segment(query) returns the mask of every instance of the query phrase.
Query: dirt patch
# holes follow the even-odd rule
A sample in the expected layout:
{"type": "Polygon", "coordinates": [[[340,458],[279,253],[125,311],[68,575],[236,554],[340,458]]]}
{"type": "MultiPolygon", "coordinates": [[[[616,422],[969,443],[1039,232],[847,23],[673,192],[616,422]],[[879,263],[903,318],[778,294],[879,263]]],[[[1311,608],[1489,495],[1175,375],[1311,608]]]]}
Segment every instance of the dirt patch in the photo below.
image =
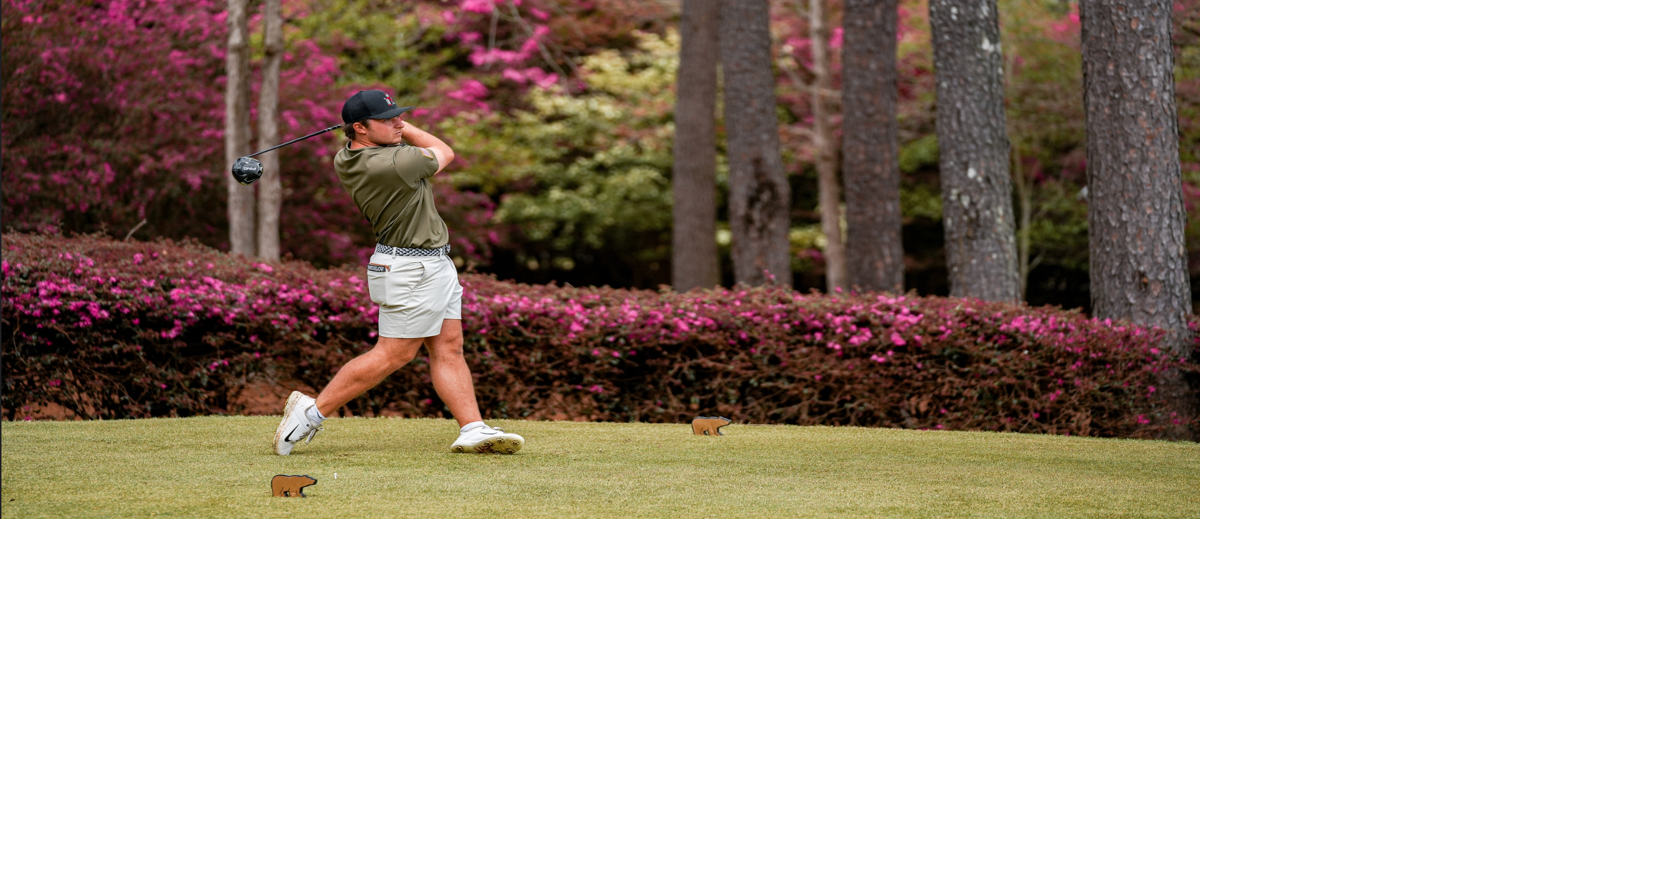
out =
{"type": "MultiPolygon", "coordinates": [[[[311,397],[318,397],[318,391],[307,384],[279,382],[252,382],[247,384],[231,397],[228,414],[254,416],[280,416],[291,392],[297,390],[311,397]]],[[[340,407],[337,411],[325,413],[327,417],[345,417],[366,416],[365,411],[351,403],[340,407]]],[[[378,417],[406,417],[405,412],[391,406],[378,413],[378,417]]]]}
{"type": "Polygon", "coordinates": [[[276,383],[252,383],[243,385],[230,400],[229,413],[247,415],[281,415],[292,388],[276,383]]]}
{"type": "Polygon", "coordinates": [[[64,406],[56,403],[47,403],[43,404],[28,404],[21,406],[15,415],[15,420],[47,420],[52,421],[75,420],[84,420],[81,416],[64,406]]]}

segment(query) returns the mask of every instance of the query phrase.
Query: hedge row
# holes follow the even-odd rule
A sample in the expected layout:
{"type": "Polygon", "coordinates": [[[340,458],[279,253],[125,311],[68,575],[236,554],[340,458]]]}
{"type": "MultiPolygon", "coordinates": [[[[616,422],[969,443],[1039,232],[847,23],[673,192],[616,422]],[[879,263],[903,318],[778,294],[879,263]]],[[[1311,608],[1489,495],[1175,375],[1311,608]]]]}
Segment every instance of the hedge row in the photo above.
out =
{"type": "MultiPolygon", "coordinates": [[[[909,295],[805,295],[777,288],[672,292],[534,287],[467,273],[464,282],[466,349],[484,413],[491,418],[675,422],[715,413],[739,422],[1041,432],[1092,436],[1197,439],[1197,334],[1169,347],[1160,330],[1091,319],[1074,312],[909,295]]],[[[239,413],[253,390],[320,389],[343,363],[374,344],[377,319],[358,266],[321,270],[299,262],[268,265],[191,243],[126,243],[98,237],[64,238],[10,234],[3,237],[4,417],[54,404],[84,418],[124,418],[239,413]]],[[[444,415],[430,387],[427,361],[422,357],[347,408],[351,414],[444,415]]]]}

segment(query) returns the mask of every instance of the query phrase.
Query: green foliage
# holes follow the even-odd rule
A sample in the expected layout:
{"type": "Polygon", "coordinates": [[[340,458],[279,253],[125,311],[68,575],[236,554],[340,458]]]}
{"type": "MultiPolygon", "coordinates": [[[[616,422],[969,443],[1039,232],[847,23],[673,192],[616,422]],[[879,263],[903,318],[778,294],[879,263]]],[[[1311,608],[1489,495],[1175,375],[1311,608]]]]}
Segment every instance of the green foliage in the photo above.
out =
{"type": "MultiPolygon", "coordinates": [[[[444,74],[467,67],[464,47],[455,39],[433,6],[412,6],[396,0],[311,0],[309,14],[292,19],[294,29],[301,38],[314,40],[337,60],[338,84],[346,97],[349,89],[383,87],[392,90],[397,98],[408,103],[421,99],[444,74]]],[[[256,30],[252,39],[258,53],[261,31],[256,30]]]]}
{"type": "Polygon", "coordinates": [[[565,86],[535,87],[527,92],[530,109],[495,115],[458,115],[442,126],[442,135],[474,160],[452,177],[454,185],[473,188],[500,199],[494,222],[516,227],[533,260],[562,270],[573,269],[576,250],[615,250],[653,270],[669,258],[672,199],[673,92],[679,51],[677,34],[640,33],[635,51],[603,50],[582,60],[578,73],[586,88],[574,94],[565,86]]]}
{"type": "Polygon", "coordinates": [[[938,179],[925,180],[924,170],[933,171],[938,168],[938,141],[935,135],[931,134],[906,143],[900,150],[900,166],[902,178],[901,204],[903,221],[925,220],[937,223],[942,221],[943,209],[938,179]]]}
{"type": "Polygon", "coordinates": [[[1012,185],[1018,229],[1018,259],[1026,292],[1030,273],[1044,264],[1079,274],[1089,271],[1089,224],[1087,204],[1077,196],[1086,183],[1085,125],[1078,21],[1066,4],[1054,0],[1000,0],[1006,70],[1006,114],[1011,145],[1012,185]]]}

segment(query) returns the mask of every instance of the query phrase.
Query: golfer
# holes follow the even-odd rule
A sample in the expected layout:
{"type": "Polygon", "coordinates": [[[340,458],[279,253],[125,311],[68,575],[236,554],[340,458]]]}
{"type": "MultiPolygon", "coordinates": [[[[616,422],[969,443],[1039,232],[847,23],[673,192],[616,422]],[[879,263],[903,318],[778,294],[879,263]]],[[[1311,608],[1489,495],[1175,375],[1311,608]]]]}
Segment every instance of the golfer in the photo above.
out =
{"type": "Polygon", "coordinates": [[[478,409],[472,376],[463,355],[462,288],[449,255],[448,230],[436,210],[430,179],[455,159],[451,147],[400,117],[414,107],[401,107],[381,90],[364,90],[350,97],[341,108],[345,132],[351,140],[333,159],[338,178],[376,232],[377,244],[367,267],[367,290],[379,308],[378,337],[373,349],[344,365],[315,400],[295,390],[287,401],[273,446],[277,455],[288,455],[298,442],[309,441],[320,431],[327,414],[356,398],[414,359],[421,347],[428,348],[434,389],[461,426],[451,451],[512,454],[523,448],[523,437],[485,425],[478,409]]]}

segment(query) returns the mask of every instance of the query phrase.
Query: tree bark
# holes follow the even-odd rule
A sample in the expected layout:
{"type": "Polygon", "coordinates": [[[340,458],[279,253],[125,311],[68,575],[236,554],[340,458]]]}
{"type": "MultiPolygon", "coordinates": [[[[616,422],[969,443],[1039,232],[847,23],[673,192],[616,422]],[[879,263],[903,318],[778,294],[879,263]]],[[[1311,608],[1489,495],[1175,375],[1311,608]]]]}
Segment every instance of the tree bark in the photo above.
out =
{"type": "Polygon", "coordinates": [[[684,0],[679,28],[680,52],[676,89],[673,189],[674,206],[673,287],[680,292],[719,286],[720,276],[716,232],[716,106],[719,54],[719,0],[684,0]]]}
{"type": "Polygon", "coordinates": [[[1173,69],[1170,0],[1082,0],[1082,46],[1087,136],[1092,316],[1166,328],[1170,340],[1183,339],[1191,311],[1173,69]]]}
{"type": "Polygon", "coordinates": [[[227,0],[228,28],[226,63],[225,124],[225,168],[228,191],[228,226],[231,252],[243,255],[255,255],[255,197],[250,187],[239,183],[230,176],[231,168],[236,159],[250,153],[250,98],[249,77],[250,51],[248,39],[248,10],[246,0],[227,0]]]}
{"type": "Polygon", "coordinates": [[[936,119],[950,295],[1000,302],[1020,302],[1013,212],[1011,203],[1010,148],[1006,127],[1003,59],[997,0],[929,0],[935,73],[936,119]]]}
{"type": "Polygon", "coordinates": [[[845,254],[854,290],[903,290],[903,255],[897,111],[897,0],[846,0],[844,11],[842,104],[843,120],[842,168],[847,200],[847,246],[845,254]]]}
{"type": "Polygon", "coordinates": [[[728,166],[728,202],[736,283],[740,285],[792,284],[789,243],[790,191],[779,139],[768,0],[721,0],[721,32],[724,102],[728,166]]]}
{"type": "MultiPolygon", "coordinates": [[[[262,149],[281,143],[279,120],[280,79],[284,52],[283,18],[280,0],[265,0],[263,9],[264,41],[264,63],[258,105],[258,142],[262,149]]],[[[281,179],[280,150],[264,155],[264,172],[257,186],[258,212],[257,252],[260,259],[277,261],[281,258],[280,230],[283,189],[281,179]]]]}
{"type": "Polygon", "coordinates": [[[825,14],[825,0],[808,0],[810,37],[813,65],[812,102],[821,227],[825,239],[826,287],[830,290],[844,290],[848,285],[842,222],[841,183],[838,177],[838,146],[827,101],[833,94],[829,53],[830,34],[825,14]]]}

